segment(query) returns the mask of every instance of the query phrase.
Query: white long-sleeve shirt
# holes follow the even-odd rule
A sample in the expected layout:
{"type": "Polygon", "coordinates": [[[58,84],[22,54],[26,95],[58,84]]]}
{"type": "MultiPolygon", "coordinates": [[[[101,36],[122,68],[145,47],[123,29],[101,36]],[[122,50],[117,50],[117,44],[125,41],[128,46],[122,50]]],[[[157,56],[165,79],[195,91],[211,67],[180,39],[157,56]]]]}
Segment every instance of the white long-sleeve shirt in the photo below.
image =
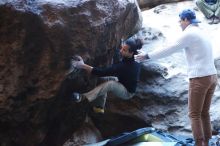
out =
{"type": "Polygon", "coordinates": [[[203,77],[205,76],[217,74],[216,68],[215,68],[213,55],[212,50],[212,46],[209,40],[205,34],[201,31],[199,27],[191,24],[191,25],[187,26],[183,32],[182,36],[176,41],[176,43],[166,48],[148,53],[150,59],[157,59],[165,57],[169,55],[182,49],[184,49],[185,54],[187,62],[188,70],[188,77],[190,78],[203,77]]]}

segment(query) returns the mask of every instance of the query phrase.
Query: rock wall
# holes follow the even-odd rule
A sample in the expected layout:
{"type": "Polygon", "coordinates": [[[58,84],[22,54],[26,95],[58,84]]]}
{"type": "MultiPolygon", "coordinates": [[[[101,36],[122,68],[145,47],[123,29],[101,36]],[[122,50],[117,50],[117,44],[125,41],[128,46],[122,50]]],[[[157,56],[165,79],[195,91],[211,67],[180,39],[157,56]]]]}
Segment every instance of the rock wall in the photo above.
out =
{"type": "Polygon", "coordinates": [[[137,32],[140,28],[142,19],[136,2],[128,0],[122,0],[118,1],[112,0],[93,0],[73,1],[69,0],[65,1],[39,0],[37,1],[29,0],[0,1],[0,100],[0,145],[9,146],[37,146],[35,145],[47,146],[51,145],[56,146],[61,146],[84,121],[87,108],[87,103],[77,104],[70,102],[70,96],[73,91],[86,92],[94,86],[95,80],[88,76],[83,72],[75,69],[69,76],[68,73],[70,66],[70,60],[72,56],[78,54],[82,56],[86,63],[97,66],[107,65],[111,63],[115,48],[119,46],[121,38],[126,38],[137,32]]]}
{"type": "Polygon", "coordinates": [[[147,9],[152,8],[161,4],[170,3],[178,2],[185,1],[193,1],[191,0],[137,0],[139,5],[141,9],[147,9]]]}

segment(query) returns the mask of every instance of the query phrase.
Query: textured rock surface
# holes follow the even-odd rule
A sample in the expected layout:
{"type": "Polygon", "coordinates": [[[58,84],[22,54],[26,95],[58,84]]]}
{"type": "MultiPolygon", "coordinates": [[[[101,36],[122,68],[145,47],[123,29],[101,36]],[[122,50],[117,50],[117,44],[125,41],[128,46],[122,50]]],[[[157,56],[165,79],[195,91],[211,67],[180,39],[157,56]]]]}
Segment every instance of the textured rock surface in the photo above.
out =
{"type": "Polygon", "coordinates": [[[79,126],[83,124],[87,107],[87,103],[77,104],[71,103],[69,97],[72,91],[79,91],[84,92],[94,86],[95,80],[91,79],[83,72],[76,70],[69,76],[67,76],[71,56],[77,54],[81,55],[87,63],[98,66],[110,64],[115,49],[120,43],[122,37],[126,38],[136,32],[141,27],[141,17],[139,14],[139,9],[134,1],[121,0],[119,1],[112,0],[108,1],[104,0],[99,0],[95,1],[91,0],[75,1],[68,0],[64,1],[42,0],[35,1],[31,0],[12,0],[8,1],[0,1],[0,99],[0,144],[8,146],[30,146],[43,145],[47,146],[51,145],[56,146],[60,146],[79,126]]]}
{"type": "MultiPolygon", "coordinates": [[[[72,103],[69,97],[72,91],[76,91],[85,92],[95,86],[96,79],[86,75],[82,70],[74,70],[71,74],[67,76],[71,55],[80,54],[86,62],[92,65],[99,66],[110,64],[115,49],[120,43],[121,38],[125,38],[136,32],[140,28],[141,20],[138,10],[133,1],[123,0],[118,1],[94,0],[73,1],[69,0],[62,1],[58,0],[40,0],[36,1],[30,0],[11,0],[9,1],[0,1],[0,114],[0,145],[7,146],[34,146],[38,145],[45,146],[60,146],[66,141],[65,146],[73,144],[83,145],[85,143],[94,142],[117,135],[122,132],[130,131],[141,127],[152,126],[179,134],[184,133],[191,133],[190,127],[187,115],[187,81],[182,54],[178,53],[168,58],[145,64],[142,70],[141,79],[135,98],[127,101],[123,101],[115,98],[109,98],[106,107],[106,112],[104,116],[99,116],[89,113],[91,121],[85,121],[86,116],[90,110],[87,101],[80,104],[72,103]],[[68,140],[69,139],[73,133],[72,139],[68,140]]],[[[179,7],[195,7],[191,2],[166,5],[161,5],[151,10],[147,14],[143,12],[147,27],[144,26],[139,34],[143,37],[146,44],[145,49],[151,52],[151,48],[162,46],[166,46],[168,38],[179,31],[176,18],[179,7]]],[[[220,94],[218,88],[216,92],[213,104],[211,110],[212,118],[212,122],[215,129],[219,129],[219,100],[220,94]]],[[[202,28],[209,32],[218,32],[220,25],[210,26],[205,22],[202,28]]],[[[166,1],[149,1],[152,5],[162,3],[166,1]]],[[[219,72],[219,60],[215,60],[219,72]]],[[[218,42],[215,36],[215,42],[218,42]]]]}
{"type": "Polygon", "coordinates": [[[170,3],[178,2],[185,1],[191,1],[189,0],[137,0],[139,4],[140,8],[145,9],[143,8],[148,8],[146,9],[151,8],[152,8],[161,4],[170,3]]]}

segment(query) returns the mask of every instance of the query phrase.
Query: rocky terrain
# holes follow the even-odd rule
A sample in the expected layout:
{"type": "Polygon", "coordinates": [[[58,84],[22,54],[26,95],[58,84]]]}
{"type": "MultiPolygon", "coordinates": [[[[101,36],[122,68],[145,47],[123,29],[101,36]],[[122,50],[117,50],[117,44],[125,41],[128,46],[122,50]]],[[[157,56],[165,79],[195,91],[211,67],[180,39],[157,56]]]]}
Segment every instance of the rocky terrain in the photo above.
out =
{"type": "MultiPolygon", "coordinates": [[[[76,91],[82,93],[94,88],[98,81],[97,77],[89,76],[82,70],[75,69],[69,74],[71,57],[77,54],[82,56],[86,63],[96,66],[103,66],[108,65],[117,60],[114,56],[116,49],[120,47],[121,38],[127,38],[135,34],[143,39],[145,43],[143,50],[150,51],[164,47],[174,40],[180,31],[178,24],[178,12],[185,7],[195,9],[198,16],[202,21],[201,26],[212,39],[216,61],[216,66],[220,71],[219,51],[220,46],[216,36],[220,33],[219,25],[209,25],[204,17],[197,9],[192,1],[165,4],[159,0],[153,4],[148,3],[150,9],[141,12],[136,2],[132,0],[98,0],[94,1],[90,0],[75,1],[69,0],[62,1],[58,0],[10,0],[8,1],[0,1],[0,116],[0,145],[7,146],[68,146],[92,143],[117,135],[123,132],[130,131],[140,128],[150,126],[173,133],[191,136],[191,130],[187,114],[187,86],[188,82],[185,63],[181,52],[160,60],[144,63],[142,69],[137,93],[133,99],[126,101],[120,100],[109,94],[104,115],[97,115],[91,112],[91,106],[88,102],[74,103],[70,97],[72,92],[76,91]]],[[[216,90],[211,109],[212,122],[214,130],[220,130],[220,124],[219,113],[220,95],[219,86],[216,90]]]]}

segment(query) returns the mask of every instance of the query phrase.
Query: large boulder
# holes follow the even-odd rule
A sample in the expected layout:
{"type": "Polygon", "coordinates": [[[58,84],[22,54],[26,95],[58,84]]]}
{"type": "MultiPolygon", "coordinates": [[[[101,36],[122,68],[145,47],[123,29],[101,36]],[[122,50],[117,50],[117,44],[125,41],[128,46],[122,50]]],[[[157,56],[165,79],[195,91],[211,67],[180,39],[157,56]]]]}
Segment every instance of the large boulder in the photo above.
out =
{"type": "Polygon", "coordinates": [[[185,1],[193,1],[191,0],[137,0],[139,5],[141,9],[147,9],[152,8],[159,5],[167,3],[171,3],[185,1]]]}
{"type": "Polygon", "coordinates": [[[11,146],[51,145],[56,146],[62,145],[71,135],[76,129],[82,125],[85,118],[87,107],[87,103],[78,104],[72,103],[69,97],[73,91],[86,92],[94,86],[95,80],[91,79],[84,72],[79,70],[74,70],[69,76],[70,60],[73,55],[78,54],[84,58],[85,62],[93,65],[100,66],[110,64],[115,50],[120,44],[121,38],[126,38],[137,32],[141,28],[142,20],[137,3],[131,0],[122,0],[118,1],[112,0],[92,0],[74,1],[70,0],[62,1],[43,0],[33,1],[32,0],[22,1],[11,0],[9,1],[0,1],[0,68],[0,145],[11,146]]]}

